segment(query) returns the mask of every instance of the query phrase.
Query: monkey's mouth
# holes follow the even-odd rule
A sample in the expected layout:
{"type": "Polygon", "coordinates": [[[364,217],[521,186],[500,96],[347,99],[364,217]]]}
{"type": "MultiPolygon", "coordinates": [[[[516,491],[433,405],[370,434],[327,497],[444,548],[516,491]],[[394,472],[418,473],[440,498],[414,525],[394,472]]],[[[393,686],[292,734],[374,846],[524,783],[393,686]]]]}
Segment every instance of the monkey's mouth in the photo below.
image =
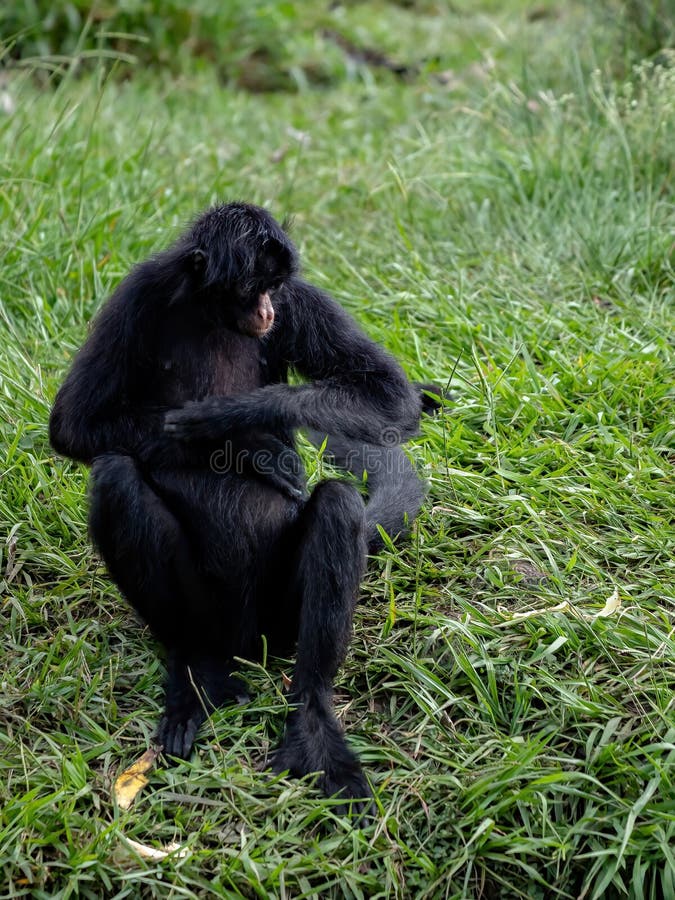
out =
{"type": "Polygon", "coordinates": [[[256,321],[252,322],[249,318],[238,321],[237,326],[239,331],[244,334],[256,338],[261,338],[268,334],[272,328],[274,323],[273,318],[265,323],[263,324],[256,321]]]}

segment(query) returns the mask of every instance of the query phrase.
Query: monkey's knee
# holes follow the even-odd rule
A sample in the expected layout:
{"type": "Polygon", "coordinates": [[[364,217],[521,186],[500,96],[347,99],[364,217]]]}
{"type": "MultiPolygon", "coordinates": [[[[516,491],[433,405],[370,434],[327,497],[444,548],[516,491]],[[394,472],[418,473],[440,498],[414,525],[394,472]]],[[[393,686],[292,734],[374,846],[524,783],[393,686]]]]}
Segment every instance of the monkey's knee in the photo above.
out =
{"type": "Polygon", "coordinates": [[[126,454],[108,453],[97,457],[93,461],[91,467],[91,488],[92,496],[103,493],[107,494],[123,492],[131,487],[136,486],[142,479],[134,458],[126,454]]]}
{"type": "Polygon", "coordinates": [[[128,518],[134,503],[134,497],[140,490],[141,477],[134,459],[126,455],[109,453],[95,458],[91,467],[89,527],[94,540],[97,544],[100,537],[104,537],[111,527],[128,518]]]}
{"type": "Polygon", "coordinates": [[[357,521],[364,516],[365,505],[363,499],[355,486],[345,481],[333,479],[321,482],[314,490],[307,507],[313,506],[322,511],[327,507],[345,518],[357,521]]]}
{"type": "Polygon", "coordinates": [[[175,518],[145,479],[133,457],[121,454],[107,454],[96,459],[93,464],[90,491],[89,530],[93,541],[110,567],[131,553],[142,554],[148,568],[155,562],[159,563],[175,546],[181,537],[181,529],[175,518]]]}
{"type": "Polygon", "coordinates": [[[314,520],[312,524],[318,525],[321,531],[331,533],[336,537],[346,534],[353,538],[360,538],[366,527],[365,505],[363,499],[355,486],[344,481],[328,480],[318,485],[314,490],[305,510],[308,520],[314,520]]]}

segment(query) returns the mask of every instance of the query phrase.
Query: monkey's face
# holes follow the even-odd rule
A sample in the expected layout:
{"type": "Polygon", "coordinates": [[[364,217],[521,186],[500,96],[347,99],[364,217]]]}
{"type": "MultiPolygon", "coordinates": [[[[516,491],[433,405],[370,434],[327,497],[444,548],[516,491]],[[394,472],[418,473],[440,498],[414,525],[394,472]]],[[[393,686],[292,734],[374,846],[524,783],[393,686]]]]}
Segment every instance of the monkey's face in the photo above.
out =
{"type": "Polygon", "coordinates": [[[236,329],[244,334],[259,338],[267,334],[273,326],[275,317],[274,300],[275,294],[294,271],[294,259],[288,247],[275,240],[266,240],[255,256],[255,261],[247,273],[247,277],[236,282],[233,293],[236,329]]]}
{"type": "Polygon", "coordinates": [[[199,295],[208,306],[210,314],[241,333],[258,338],[264,337],[273,326],[275,317],[274,294],[298,268],[297,251],[282,227],[263,208],[241,203],[234,203],[216,207],[204,214],[195,224],[188,238],[193,249],[193,267],[200,284],[199,295]]]}

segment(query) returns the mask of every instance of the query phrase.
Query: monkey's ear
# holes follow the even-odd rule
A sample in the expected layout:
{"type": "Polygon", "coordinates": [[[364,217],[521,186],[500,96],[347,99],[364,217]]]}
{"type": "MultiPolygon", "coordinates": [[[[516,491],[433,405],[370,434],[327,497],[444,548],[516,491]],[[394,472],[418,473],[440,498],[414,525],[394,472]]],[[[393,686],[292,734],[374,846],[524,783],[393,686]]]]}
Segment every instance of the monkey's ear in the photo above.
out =
{"type": "Polygon", "coordinates": [[[278,276],[285,277],[294,272],[296,268],[295,256],[292,244],[289,242],[283,242],[275,237],[270,237],[266,241],[263,247],[263,252],[260,264],[263,272],[276,277],[278,276]]]}
{"type": "Polygon", "coordinates": [[[173,289],[169,296],[169,305],[174,305],[190,298],[196,288],[195,277],[200,278],[206,270],[207,260],[206,253],[200,249],[195,249],[182,250],[174,259],[172,264],[173,278],[173,289]]]}
{"type": "Polygon", "coordinates": [[[267,257],[277,261],[281,260],[288,253],[283,243],[274,237],[268,237],[263,246],[263,250],[267,257]]]}
{"type": "Polygon", "coordinates": [[[190,255],[190,263],[192,270],[195,274],[202,274],[206,267],[207,258],[206,253],[202,250],[197,248],[192,251],[190,255]]]}

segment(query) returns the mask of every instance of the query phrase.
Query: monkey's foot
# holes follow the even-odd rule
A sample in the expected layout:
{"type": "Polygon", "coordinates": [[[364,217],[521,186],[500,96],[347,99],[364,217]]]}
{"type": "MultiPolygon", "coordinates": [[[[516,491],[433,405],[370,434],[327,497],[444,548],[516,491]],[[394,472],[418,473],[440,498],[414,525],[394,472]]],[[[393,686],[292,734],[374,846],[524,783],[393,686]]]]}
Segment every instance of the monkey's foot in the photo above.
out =
{"type": "Polygon", "coordinates": [[[237,677],[229,674],[231,663],[218,660],[199,660],[187,665],[172,653],[169,661],[166,689],[165,711],[159,724],[156,739],[158,744],[162,745],[165,755],[185,759],[189,757],[198,729],[213,709],[236,702],[243,702],[248,699],[244,683],[237,677]]]}
{"type": "Polygon", "coordinates": [[[182,759],[189,759],[197,732],[202,723],[206,720],[207,716],[203,708],[195,697],[195,704],[191,707],[167,709],[162,717],[158,726],[156,737],[157,743],[162,746],[164,754],[168,757],[176,757],[182,759]]]}
{"type": "Polygon", "coordinates": [[[292,777],[301,777],[313,773],[319,773],[317,785],[327,797],[336,797],[342,801],[336,808],[336,812],[341,815],[350,814],[362,820],[373,814],[372,793],[357,757],[349,748],[332,714],[324,710],[315,710],[309,713],[302,707],[291,712],[282,742],[272,757],[271,768],[277,775],[287,771],[292,777]]]}

